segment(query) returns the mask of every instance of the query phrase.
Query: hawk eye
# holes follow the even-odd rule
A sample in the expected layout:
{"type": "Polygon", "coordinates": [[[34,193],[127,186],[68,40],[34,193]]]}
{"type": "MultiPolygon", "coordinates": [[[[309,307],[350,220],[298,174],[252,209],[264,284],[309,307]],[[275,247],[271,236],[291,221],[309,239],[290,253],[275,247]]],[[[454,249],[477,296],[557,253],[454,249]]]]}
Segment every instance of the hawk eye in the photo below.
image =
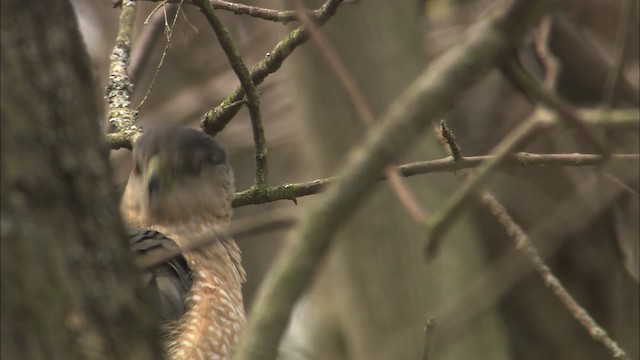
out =
{"type": "Polygon", "coordinates": [[[203,162],[198,159],[192,159],[187,165],[186,169],[189,174],[194,175],[199,175],[202,169],[202,163],[203,162]]]}
{"type": "Polygon", "coordinates": [[[140,174],[140,169],[141,167],[140,162],[136,161],[135,162],[132,169],[133,174],[137,176],[140,174]]]}

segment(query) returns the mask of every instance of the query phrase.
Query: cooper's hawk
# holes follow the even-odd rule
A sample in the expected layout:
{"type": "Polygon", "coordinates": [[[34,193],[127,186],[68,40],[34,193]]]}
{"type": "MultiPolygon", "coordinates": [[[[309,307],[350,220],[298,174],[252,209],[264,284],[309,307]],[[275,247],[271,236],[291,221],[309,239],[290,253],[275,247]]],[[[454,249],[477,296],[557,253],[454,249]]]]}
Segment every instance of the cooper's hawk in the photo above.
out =
{"type": "Polygon", "coordinates": [[[191,242],[206,238],[215,239],[209,246],[184,254],[157,266],[146,275],[145,281],[157,295],[161,318],[168,321],[168,354],[170,359],[229,359],[245,324],[245,316],[240,288],[246,276],[241,264],[240,251],[233,239],[219,236],[228,231],[232,211],[231,202],[234,192],[234,178],[224,150],[209,136],[197,130],[180,127],[158,127],[147,130],[136,142],[133,152],[134,165],[121,202],[121,210],[124,218],[134,230],[130,238],[133,251],[146,253],[178,246],[185,247],[191,242]]]}

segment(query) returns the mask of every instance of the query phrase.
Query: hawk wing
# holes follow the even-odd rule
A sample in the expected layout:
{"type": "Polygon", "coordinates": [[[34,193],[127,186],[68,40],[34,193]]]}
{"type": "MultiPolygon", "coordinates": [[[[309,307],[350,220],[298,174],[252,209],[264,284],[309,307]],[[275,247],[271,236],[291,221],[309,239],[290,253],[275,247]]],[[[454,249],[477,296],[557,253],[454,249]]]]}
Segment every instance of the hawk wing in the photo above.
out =
{"type": "MultiPolygon", "coordinates": [[[[190,270],[183,256],[178,255],[172,258],[144,271],[143,278],[144,285],[149,287],[156,304],[156,311],[162,321],[170,321],[179,319],[185,312],[185,299],[193,281],[190,276],[190,270]]],[[[178,246],[173,239],[162,233],[154,230],[136,228],[129,231],[129,239],[131,250],[138,255],[146,255],[165,252],[169,250],[176,250],[178,246]]]]}

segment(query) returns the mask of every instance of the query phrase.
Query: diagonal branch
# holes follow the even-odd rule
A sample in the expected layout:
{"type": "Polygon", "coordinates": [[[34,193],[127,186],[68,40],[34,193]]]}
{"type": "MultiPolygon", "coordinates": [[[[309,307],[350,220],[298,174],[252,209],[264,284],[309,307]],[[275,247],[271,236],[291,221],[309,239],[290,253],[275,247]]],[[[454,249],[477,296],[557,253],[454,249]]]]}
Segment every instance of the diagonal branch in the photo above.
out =
{"type": "MultiPolygon", "coordinates": [[[[348,95],[359,118],[367,127],[371,127],[375,123],[375,118],[367,100],[360,90],[356,82],[342,62],[339,56],[326,37],[308,16],[303,7],[302,1],[298,0],[296,3],[299,19],[303,25],[307,27],[312,39],[318,47],[322,55],[348,95]]],[[[425,226],[427,217],[426,211],[420,205],[411,191],[402,180],[397,170],[393,165],[389,165],[384,170],[385,176],[392,192],[396,197],[401,205],[414,221],[421,226],[425,226]]]]}
{"type": "MultiPolygon", "coordinates": [[[[280,41],[270,53],[261,61],[252,68],[250,72],[250,76],[255,86],[261,84],[268,75],[278,70],[286,58],[292,53],[294,49],[306,42],[310,37],[304,26],[300,26],[291,32],[284,40],[280,41]]],[[[239,86],[220,104],[206,113],[201,120],[201,126],[205,132],[213,136],[222,131],[235,115],[236,115],[243,103],[244,93],[243,88],[239,86]]],[[[343,0],[328,0],[321,7],[315,20],[317,24],[321,25],[327,22],[335,13],[343,0]]]]}
{"type": "Polygon", "coordinates": [[[259,105],[259,97],[254,82],[235,45],[231,38],[229,33],[215,13],[214,9],[208,0],[195,0],[217,36],[218,40],[241,84],[242,91],[246,94],[247,99],[246,103],[249,111],[251,120],[255,147],[255,163],[256,168],[255,187],[266,187],[268,170],[267,167],[267,158],[268,154],[259,105]]]}
{"type": "Polygon", "coordinates": [[[602,154],[606,155],[608,152],[598,140],[591,130],[585,126],[571,106],[563,101],[553,93],[543,88],[526,70],[516,59],[510,59],[503,67],[503,72],[510,81],[519,89],[523,89],[526,91],[541,104],[557,113],[560,119],[570,127],[582,134],[584,138],[592,147],[596,151],[602,154]]]}
{"type": "MultiPolygon", "coordinates": [[[[436,253],[444,240],[444,235],[457,216],[463,209],[466,202],[471,194],[480,186],[486,182],[492,172],[515,151],[529,140],[538,132],[554,126],[565,117],[559,111],[555,116],[543,108],[539,108],[532,115],[495,146],[486,162],[482,164],[475,174],[467,178],[445,204],[439,212],[435,214],[429,219],[427,235],[428,239],[424,252],[427,259],[431,259],[436,253]]],[[[596,111],[571,111],[579,125],[587,130],[587,126],[596,126],[606,124],[613,127],[618,126],[632,128],[637,127],[639,123],[637,119],[638,114],[636,110],[619,113],[614,111],[600,118],[596,111]],[[582,120],[578,114],[586,116],[582,120]]],[[[604,164],[608,155],[604,155],[600,164],[604,164]]]]}
{"type": "Polygon", "coordinates": [[[365,195],[372,189],[386,166],[421,138],[422,132],[430,120],[440,117],[452,107],[459,95],[513,50],[524,34],[552,3],[550,1],[515,0],[494,12],[492,17],[469,29],[470,36],[431,64],[391,105],[374,128],[369,131],[362,144],[349,154],[339,173],[339,180],[327,190],[326,194],[308,209],[290,236],[289,241],[265,279],[258,293],[250,317],[250,321],[234,357],[239,360],[258,359],[274,359],[283,333],[288,323],[293,306],[310,283],[320,262],[329,248],[333,236],[364,199],[365,195]]]}
{"type": "Polygon", "coordinates": [[[482,201],[501,224],[509,235],[515,242],[516,248],[522,251],[539,274],[547,287],[556,295],[574,317],[590,334],[594,339],[605,345],[615,359],[622,359],[629,360],[631,359],[627,354],[588,313],[571,295],[565,288],[560,281],[551,271],[542,258],[539,252],[530,239],[520,226],[512,219],[502,204],[498,202],[492,194],[487,191],[481,191],[480,196],[482,201]]]}

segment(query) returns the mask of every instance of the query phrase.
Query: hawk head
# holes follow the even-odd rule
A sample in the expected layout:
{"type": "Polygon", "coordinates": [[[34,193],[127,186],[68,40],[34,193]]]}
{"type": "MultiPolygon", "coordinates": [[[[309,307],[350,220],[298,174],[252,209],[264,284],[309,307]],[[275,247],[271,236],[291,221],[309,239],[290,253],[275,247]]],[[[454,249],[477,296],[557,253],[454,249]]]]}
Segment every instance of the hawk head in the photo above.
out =
{"type": "Polygon", "coordinates": [[[146,227],[156,225],[185,225],[197,223],[206,223],[211,221],[228,223],[232,212],[231,203],[234,192],[233,172],[227,161],[226,153],[211,137],[198,130],[182,127],[172,126],[150,128],[136,140],[133,152],[133,167],[122,200],[122,211],[128,223],[146,227]]]}

